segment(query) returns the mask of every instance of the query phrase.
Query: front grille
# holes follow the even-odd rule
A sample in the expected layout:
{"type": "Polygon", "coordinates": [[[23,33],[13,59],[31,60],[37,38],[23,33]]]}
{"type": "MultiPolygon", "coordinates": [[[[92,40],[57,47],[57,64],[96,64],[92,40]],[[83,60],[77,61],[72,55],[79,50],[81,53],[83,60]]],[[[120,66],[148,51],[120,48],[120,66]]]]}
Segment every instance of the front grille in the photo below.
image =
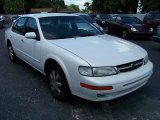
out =
{"type": "Polygon", "coordinates": [[[133,62],[120,65],[116,66],[117,70],[120,72],[126,72],[134,70],[138,68],[143,65],[143,59],[138,60],[133,62]]]}

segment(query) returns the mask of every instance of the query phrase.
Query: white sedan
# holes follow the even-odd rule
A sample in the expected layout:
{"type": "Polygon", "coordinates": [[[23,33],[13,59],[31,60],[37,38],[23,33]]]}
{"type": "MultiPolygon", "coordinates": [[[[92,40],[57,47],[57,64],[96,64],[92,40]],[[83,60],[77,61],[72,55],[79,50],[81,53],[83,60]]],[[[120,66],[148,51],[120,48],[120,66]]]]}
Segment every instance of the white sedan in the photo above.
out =
{"type": "Polygon", "coordinates": [[[132,43],[103,33],[97,28],[81,18],[76,15],[63,14],[57,13],[58,14],[49,13],[47,14],[35,14],[25,15],[17,20],[5,33],[5,42],[8,49],[10,59],[13,63],[17,61],[17,57],[23,60],[30,65],[42,73],[47,76],[50,84],[51,90],[55,98],[62,99],[69,99],[71,94],[93,101],[100,101],[111,100],[118,97],[125,95],[134,91],[146,84],[148,80],[152,75],[153,67],[152,63],[148,59],[148,55],[146,51],[142,48],[132,43]]]}

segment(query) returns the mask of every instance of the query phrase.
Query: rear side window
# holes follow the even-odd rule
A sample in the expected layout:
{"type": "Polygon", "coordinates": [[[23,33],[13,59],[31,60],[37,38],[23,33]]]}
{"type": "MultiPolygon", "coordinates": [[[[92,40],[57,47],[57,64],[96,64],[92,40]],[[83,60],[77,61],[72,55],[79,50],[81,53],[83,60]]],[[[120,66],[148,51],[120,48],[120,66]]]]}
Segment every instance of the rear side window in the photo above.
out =
{"type": "Polygon", "coordinates": [[[115,23],[116,17],[117,16],[112,16],[111,21],[114,21],[115,23]]]}
{"type": "Polygon", "coordinates": [[[21,19],[17,20],[15,24],[13,25],[12,30],[14,32],[19,34],[24,35],[24,29],[25,23],[27,19],[28,18],[19,18],[21,19]]]}

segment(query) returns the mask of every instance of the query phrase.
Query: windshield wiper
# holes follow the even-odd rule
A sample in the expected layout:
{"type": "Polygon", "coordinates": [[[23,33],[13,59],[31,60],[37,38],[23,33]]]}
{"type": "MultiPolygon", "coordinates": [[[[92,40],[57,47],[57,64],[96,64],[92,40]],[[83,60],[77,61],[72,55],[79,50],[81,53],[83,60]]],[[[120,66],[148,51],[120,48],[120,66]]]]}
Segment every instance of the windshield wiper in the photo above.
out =
{"type": "Polygon", "coordinates": [[[79,36],[83,37],[90,36],[95,36],[95,34],[83,34],[79,36]]]}
{"type": "Polygon", "coordinates": [[[62,39],[73,38],[73,36],[71,37],[57,37],[52,39],[62,39]]]}

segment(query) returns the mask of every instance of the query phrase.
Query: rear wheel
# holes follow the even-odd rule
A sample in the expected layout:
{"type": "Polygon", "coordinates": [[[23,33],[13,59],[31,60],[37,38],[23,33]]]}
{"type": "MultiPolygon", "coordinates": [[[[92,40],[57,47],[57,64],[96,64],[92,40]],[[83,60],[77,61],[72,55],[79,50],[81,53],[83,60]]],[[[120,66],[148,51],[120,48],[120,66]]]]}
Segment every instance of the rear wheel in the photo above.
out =
{"type": "Polygon", "coordinates": [[[9,44],[8,47],[8,54],[10,59],[12,63],[15,63],[17,61],[17,57],[16,57],[15,53],[11,44],[9,44]]]}
{"type": "Polygon", "coordinates": [[[47,74],[47,75],[49,82],[50,87],[54,97],[61,100],[65,100],[69,99],[71,95],[67,80],[63,71],[60,66],[54,63],[53,63],[48,67],[47,74]]]}

